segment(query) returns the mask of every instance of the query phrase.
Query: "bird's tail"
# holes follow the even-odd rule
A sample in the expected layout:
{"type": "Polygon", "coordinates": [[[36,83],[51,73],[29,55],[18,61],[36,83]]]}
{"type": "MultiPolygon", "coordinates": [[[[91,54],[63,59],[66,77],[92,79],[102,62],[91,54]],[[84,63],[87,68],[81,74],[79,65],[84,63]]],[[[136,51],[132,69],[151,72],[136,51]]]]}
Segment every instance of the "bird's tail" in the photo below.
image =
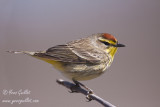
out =
{"type": "Polygon", "coordinates": [[[46,51],[35,52],[25,51],[8,51],[6,52],[17,54],[25,54],[36,58],[44,61],[53,65],[55,64],[54,58],[52,61],[52,56],[47,55],[46,52],[46,51]]]}
{"type": "Polygon", "coordinates": [[[24,54],[32,56],[36,56],[35,55],[37,52],[23,51],[8,51],[6,52],[17,54],[24,54]]]}
{"type": "Polygon", "coordinates": [[[34,52],[28,51],[8,51],[6,52],[17,54],[24,54],[37,58],[50,58],[46,55],[45,51],[34,52]]]}

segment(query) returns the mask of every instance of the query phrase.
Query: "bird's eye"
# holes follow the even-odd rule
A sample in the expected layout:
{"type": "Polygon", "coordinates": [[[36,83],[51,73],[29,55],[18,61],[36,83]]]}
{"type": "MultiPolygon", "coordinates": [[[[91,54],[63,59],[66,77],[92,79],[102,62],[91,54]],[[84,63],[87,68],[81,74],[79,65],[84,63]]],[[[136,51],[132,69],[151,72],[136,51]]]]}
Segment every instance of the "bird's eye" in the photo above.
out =
{"type": "Polygon", "coordinates": [[[105,41],[103,41],[101,42],[108,46],[109,44],[110,46],[110,43],[105,41]]]}

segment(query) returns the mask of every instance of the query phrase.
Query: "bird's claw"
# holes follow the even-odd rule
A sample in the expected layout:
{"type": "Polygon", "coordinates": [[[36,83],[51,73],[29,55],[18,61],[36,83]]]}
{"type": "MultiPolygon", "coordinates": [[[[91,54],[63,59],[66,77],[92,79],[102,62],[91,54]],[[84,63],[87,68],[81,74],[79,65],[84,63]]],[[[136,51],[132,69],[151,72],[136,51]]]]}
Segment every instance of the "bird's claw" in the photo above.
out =
{"type": "Polygon", "coordinates": [[[93,91],[91,90],[87,92],[87,97],[86,95],[87,102],[89,102],[93,100],[90,96],[92,93],[93,95],[93,91]]]}
{"type": "Polygon", "coordinates": [[[71,93],[78,93],[78,91],[70,89],[68,92],[71,93]]]}
{"type": "Polygon", "coordinates": [[[73,86],[72,86],[68,92],[73,93],[77,93],[79,92],[74,89],[80,86],[79,85],[75,85],[73,86]]]}

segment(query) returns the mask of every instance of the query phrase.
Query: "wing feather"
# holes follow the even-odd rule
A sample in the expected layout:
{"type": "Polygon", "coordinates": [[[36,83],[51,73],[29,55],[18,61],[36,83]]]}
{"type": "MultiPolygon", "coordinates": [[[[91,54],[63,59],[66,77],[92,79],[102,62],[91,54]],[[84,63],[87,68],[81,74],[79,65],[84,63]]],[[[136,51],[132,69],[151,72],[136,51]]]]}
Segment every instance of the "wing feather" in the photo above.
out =
{"type": "Polygon", "coordinates": [[[95,64],[100,62],[100,60],[96,58],[86,51],[80,48],[78,49],[73,49],[75,48],[71,46],[66,44],[67,45],[58,45],[48,49],[45,53],[45,57],[46,56],[51,59],[58,61],[66,62],[77,63],[93,63],[95,64]]]}

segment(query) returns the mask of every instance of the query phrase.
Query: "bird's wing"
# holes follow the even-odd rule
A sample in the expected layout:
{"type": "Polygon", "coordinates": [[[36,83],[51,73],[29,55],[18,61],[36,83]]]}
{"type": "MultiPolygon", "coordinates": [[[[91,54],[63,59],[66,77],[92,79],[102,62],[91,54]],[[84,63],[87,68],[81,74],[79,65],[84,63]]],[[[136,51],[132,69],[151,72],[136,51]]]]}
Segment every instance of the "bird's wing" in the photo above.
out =
{"type": "Polygon", "coordinates": [[[77,63],[93,63],[95,64],[100,62],[101,61],[97,58],[93,56],[91,56],[91,54],[86,51],[85,51],[82,49],[73,49],[73,47],[66,45],[59,45],[55,46],[51,48],[50,48],[44,53],[42,53],[41,57],[43,57],[51,59],[58,61],[66,62],[77,63]]]}

